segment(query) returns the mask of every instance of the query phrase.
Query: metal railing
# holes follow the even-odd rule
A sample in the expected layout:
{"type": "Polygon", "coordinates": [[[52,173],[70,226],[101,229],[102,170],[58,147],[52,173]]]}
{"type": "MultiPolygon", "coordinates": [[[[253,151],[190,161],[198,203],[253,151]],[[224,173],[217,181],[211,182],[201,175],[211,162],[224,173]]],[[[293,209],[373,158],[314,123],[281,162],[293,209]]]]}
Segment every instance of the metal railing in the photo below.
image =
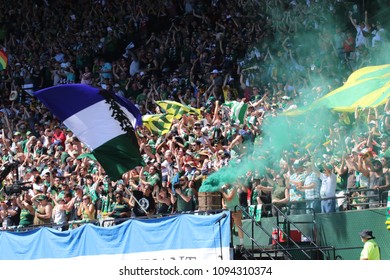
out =
{"type": "MultiPolygon", "coordinates": [[[[261,229],[269,238],[271,241],[273,238],[272,233],[270,233],[262,226],[260,222],[256,221],[256,219],[249,214],[246,207],[238,206],[237,207],[243,212],[243,216],[246,218],[251,219],[252,225],[251,230],[252,228],[252,232],[253,233],[249,234],[241,227],[239,227],[243,232],[251,241],[252,246],[251,247],[252,252],[256,251],[255,250],[255,249],[260,250],[260,251],[265,253],[272,261],[274,258],[269,250],[265,247],[259,244],[254,238],[254,226],[255,226],[261,229]]],[[[291,260],[292,256],[287,250],[286,252],[286,257],[291,260]]],[[[285,249],[283,245],[281,244],[276,240],[276,242],[280,244],[279,245],[281,248],[285,249]]]]}
{"type": "Polygon", "coordinates": [[[283,253],[285,259],[294,259],[292,252],[298,251],[307,259],[312,259],[311,253],[314,252],[321,254],[321,258],[330,259],[327,252],[332,251],[334,260],[335,256],[335,248],[332,246],[319,246],[316,242],[316,231],[315,212],[309,208],[305,210],[311,210],[312,216],[312,221],[308,222],[293,222],[286,214],[273,204],[270,204],[276,214],[276,224],[273,224],[274,229],[271,233],[264,228],[261,224],[261,222],[256,221],[255,217],[251,216],[246,207],[239,207],[243,212],[244,217],[251,220],[252,228],[251,226],[252,233],[250,234],[241,227],[240,228],[243,232],[251,241],[252,258],[255,258],[253,253],[257,252],[264,253],[268,258],[273,259],[277,256],[279,252],[283,253]],[[271,249],[261,245],[254,239],[254,229],[256,225],[271,241],[272,246],[271,249]],[[291,226],[298,230],[305,240],[305,242],[300,242],[295,240],[290,236],[291,230],[291,226]],[[307,223],[312,224],[312,236],[307,236],[297,224],[307,223]],[[286,241],[282,243],[280,236],[284,236],[286,241]],[[280,217],[283,217],[283,222],[279,221],[280,217]],[[304,248],[300,245],[304,243],[304,248]]]}

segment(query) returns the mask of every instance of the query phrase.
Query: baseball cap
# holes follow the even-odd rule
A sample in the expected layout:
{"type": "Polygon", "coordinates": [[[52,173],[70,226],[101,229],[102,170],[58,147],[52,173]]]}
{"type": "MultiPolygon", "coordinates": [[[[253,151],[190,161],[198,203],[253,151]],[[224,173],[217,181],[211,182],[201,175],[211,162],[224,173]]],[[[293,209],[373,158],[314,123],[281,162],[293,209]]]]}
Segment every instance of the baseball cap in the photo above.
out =
{"type": "Polygon", "coordinates": [[[363,238],[366,238],[375,239],[371,230],[363,230],[363,231],[358,234],[363,238]]]}

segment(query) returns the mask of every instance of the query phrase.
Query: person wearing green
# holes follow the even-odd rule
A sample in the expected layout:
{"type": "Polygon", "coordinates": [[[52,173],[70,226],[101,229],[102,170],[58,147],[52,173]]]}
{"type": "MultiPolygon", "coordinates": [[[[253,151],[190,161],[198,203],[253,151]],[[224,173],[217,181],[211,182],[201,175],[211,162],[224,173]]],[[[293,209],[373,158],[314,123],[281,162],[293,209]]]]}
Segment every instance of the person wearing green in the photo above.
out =
{"type": "Polygon", "coordinates": [[[360,260],[380,260],[381,258],[380,253],[380,249],[377,243],[374,239],[375,239],[371,230],[363,230],[363,231],[359,233],[361,239],[364,244],[363,250],[361,252],[360,256],[360,260]]]}
{"type": "Polygon", "coordinates": [[[161,179],[159,173],[157,172],[157,168],[153,165],[149,165],[149,170],[142,173],[140,178],[142,183],[145,184],[150,184],[153,188],[153,196],[156,197],[157,197],[158,194],[161,187],[161,179]]]}
{"type": "Polygon", "coordinates": [[[231,213],[231,217],[232,221],[231,224],[233,227],[233,225],[237,227],[239,240],[240,241],[240,245],[241,247],[244,243],[244,235],[242,229],[242,210],[239,208],[240,204],[238,193],[239,186],[238,181],[233,184],[228,183],[222,186],[220,191],[222,195],[222,203],[223,209],[228,209],[231,213]]]}
{"type": "Polygon", "coordinates": [[[194,196],[193,189],[188,187],[188,179],[186,176],[182,176],[177,183],[174,184],[175,193],[177,194],[173,195],[171,195],[171,200],[172,204],[177,203],[176,206],[176,212],[180,213],[181,212],[192,211],[196,210],[194,209],[193,196],[194,196]]]}
{"type": "MultiPolygon", "coordinates": [[[[95,184],[94,183],[92,175],[88,174],[83,178],[85,178],[84,182],[86,183],[83,186],[83,193],[87,195],[91,195],[91,191],[95,189],[97,187],[93,185],[95,184]]],[[[97,201],[92,198],[93,199],[93,203],[95,203],[97,201]]]]}
{"type": "Polygon", "coordinates": [[[16,201],[21,210],[20,215],[19,227],[23,227],[32,226],[34,221],[35,211],[32,205],[32,203],[30,197],[26,192],[24,195],[23,193],[23,198],[21,201],[20,197],[17,197],[16,201]]]}
{"type": "MultiPolygon", "coordinates": [[[[117,191],[114,193],[115,195],[116,202],[111,205],[111,210],[108,214],[108,216],[113,218],[118,219],[129,218],[131,215],[131,211],[130,207],[128,203],[124,201],[122,192],[117,192],[117,191]]],[[[116,222],[116,224],[122,223],[120,222],[116,222]]]]}

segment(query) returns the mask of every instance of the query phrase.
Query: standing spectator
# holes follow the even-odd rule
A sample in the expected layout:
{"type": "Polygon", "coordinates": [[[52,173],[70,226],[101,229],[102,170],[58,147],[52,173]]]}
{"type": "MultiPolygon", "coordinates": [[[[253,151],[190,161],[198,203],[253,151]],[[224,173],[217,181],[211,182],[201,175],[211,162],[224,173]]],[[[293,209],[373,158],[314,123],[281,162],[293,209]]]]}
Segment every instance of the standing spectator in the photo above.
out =
{"type": "Polygon", "coordinates": [[[290,202],[292,202],[290,208],[291,209],[290,214],[292,215],[301,214],[305,213],[306,204],[304,201],[305,197],[305,193],[304,192],[301,188],[303,186],[305,178],[305,173],[304,175],[302,163],[298,160],[296,160],[293,165],[293,169],[294,173],[289,177],[289,190],[290,202]]]}
{"type": "Polygon", "coordinates": [[[130,198],[129,204],[133,207],[133,215],[136,217],[140,217],[144,216],[153,215],[154,214],[156,209],[155,205],[155,201],[152,195],[153,190],[153,186],[151,184],[147,183],[148,184],[143,184],[142,191],[134,190],[133,192],[133,196],[134,197],[130,198]]]}
{"type": "Polygon", "coordinates": [[[74,209],[74,213],[75,215],[69,217],[69,221],[77,220],[81,220],[80,219],[81,216],[77,213],[79,213],[79,208],[80,208],[83,201],[83,188],[79,185],[75,187],[75,194],[73,207],[74,209]]]}
{"type": "Polygon", "coordinates": [[[262,217],[266,217],[271,216],[272,210],[271,204],[272,200],[271,194],[272,188],[269,184],[267,180],[261,180],[261,182],[256,186],[257,192],[258,190],[257,200],[257,204],[261,204],[262,206],[262,217]]]}
{"type": "Polygon", "coordinates": [[[378,48],[382,46],[383,46],[385,38],[385,30],[379,21],[376,24],[375,28],[372,32],[373,37],[372,38],[372,47],[374,48],[378,48]]]}
{"type": "Polygon", "coordinates": [[[175,183],[174,186],[175,194],[171,196],[171,201],[173,204],[176,203],[176,212],[180,213],[183,212],[194,211],[194,196],[193,189],[188,187],[188,179],[186,176],[182,176],[181,178],[180,176],[179,182],[175,183]]]}
{"type": "Polygon", "coordinates": [[[102,58],[100,62],[101,67],[100,70],[100,77],[101,81],[108,79],[110,82],[113,78],[112,69],[112,63],[106,59],[102,58]]]}
{"type": "Polygon", "coordinates": [[[58,126],[56,126],[53,133],[52,137],[52,144],[54,144],[56,146],[60,146],[65,147],[66,136],[65,135],[62,129],[58,126]]]}
{"type": "MultiPolygon", "coordinates": [[[[290,197],[289,196],[289,191],[288,187],[289,183],[288,181],[283,175],[279,174],[275,174],[273,188],[271,192],[272,203],[273,203],[275,207],[280,208],[278,209],[285,213],[286,206],[289,201],[290,197]]],[[[279,211],[276,211],[273,206],[272,211],[272,215],[274,216],[279,215],[279,211]]]]}
{"type": "Polygon", "coordinates": [[[92,85],[94,80],[93,79],[93,74],[88,66],[85,66],[84,71],[80,71],[80,82],[81,84],[92,85]]]}
{"type": "MultiPolygon", "coordinates": [[[[123,198],[123,193],[121,192],[116,192],[114,193],[116,201],[116,202],[111,205],[110,213],[109,211],[107,216],[117,219],[127,218],[131,216],[131,210],[128,203],[125,202],[123,198]]],[[[118,224],[122,222],[117,223],[118,224]]]]}
{"type": "Polygon", "coordinates": [[[371,230],[363,230],[363,231],[359,233],[359,234],[364,245],[363,249],[361,252],[360,256],[360,260],[380,260],[381,258],[380,249],[377,243],[374,239],[375,239],[371,230]]]}
{"type": "Polygon", "coordinates": [[[168,214],[172,212],[172,205],[170,197],[171,188],[161,188],[160,191],[157,196],[157,200],[158,204],[157,205],[157,209],[156,213],[159,214],[168,214]]]}
{"type": "Polygon", "coordinates": [[[335,174],[333,171],[333,166],[330,164],[328,164],[322,163],[323,173],[320,173],[321,186],[320,190],[321,202],[321,212],[324,213],[331,213],[336,211],[336,202],[335,195],[337,183],[335,174]]]}
{"type": "Polygon", "coordinates": [[[38,194],[34,196],[33,196],[31,200],[36,210],[35,212],[34,225],[41,225],[50,224],[52,219],[52,205],[49,203],[48,198],[46,195],[38,194]]]}
{"type": "Polygon", "coordinates": [[[349,16],[349,18],[351,22],[355,28],[357,32],[355,39],[355,47],[358,48],[362,46],[366,47],[368,46],[367,41],[365,37],[365,33],[368,32],[368,29],[365,22],[363,21],[361,21],[358,25],[352,17],[351,13],[349,16]]]}
{"type": "Polygon", "coordinates": [[[155,198],[158,194],[160,189],[161,181],[159,173],[157,172],[157,168],[153,165],[148,165],[148,171],[142,172],[143,170],[142,168],[140,174],[140,179],[141,183],[146,184],[150,184],[153,188],[153,195],[155,198]]]}
{"type": "Polygon", "coordinates": [[[95,207],[91,200],[91,197],[87,195],[84,195],[83,197],[83,201],[81,205],[78,209],[78,216],[80,216],[83,221],[90,221],[95,219],[95,207]]]}
{"type": "MultiPolygon", "coordinates": [[[[63,198],[59,198],[57,199],[53,199],[53,201],[55,205],[52,210],[52,215],[53,223],[60,225],[67,223],[65,206],[65,201],[63,198]]],[[[65,229],[65,227],[61,226],[55,227],[57,229],[60,231],[66,230],[65,229]]]]}
{"type": "Polygon", "coordinates": [[[224,209],[228,209],[231,213],[232,222],[231,225],[235,225],[237,227],[239,240],[241,247],[244,243],[244,237],[242,229],[242,211],[239,207],[239,200],[237,192],[237,188],[235,185],[231,184],[224,184],[221,189],[221,193],[223,198],[222,203],[222,205],[224,209]]]}
{"type": "Polygon", "coordinates": [[[9,226],[18,226],[20,221],[20,217],[21,209],[17,202],[17,198],[16,195],[12,195],[10,199],[10,205],[8,208],[8,214],[10,218],[10,222],[9,226]]]}
{"type": "Polygon", "coordinates": [[[25,227],[33,225],[35,213],[35,211],[32,205],[31,199],[30,195],[26,192],[27,193],[22,194],[22,198],[21,200],[19,196],[16,201],[19,206],[21,210],[20,215],[19,227],[25,227]]]}
{"type": "Polygon", "coordinates": [[[372,191],[367,192],[367,195],[372,196],[369,200],[369,207],[372,208],[379,207],[380,203],[387,204],[387,195],[390,185],[390,181],[389,174],[383,172],[383,166],[380,160],[373,160],[371,163],[371,159],[365,159],[366,165],[370,167],[369,170],[365,169],[363,170],[363,174],[369,178],[369,187],[372,191]]]}
{"type": "Polygon", "coordinates": [[[310,162],[305,162],[303,165],[306,170],[305,172],[306,174],[305,180],[303,185],[300,189],[304,190],[305,192],[305,196],[307,212],[310,213],[310,208],[311,210],[312,208],[315,213],[321,213],[321,203],[319,199],[320,197],[320,180],[318,176],[313,170],[312,163],[310,162]]]}
{"type": "Polygon", "coordinates": [[[8,227],[10,223],[10,217],[8,211],[8,207],[7,201],[1,201],[0,204],[0,220],[2,224],[2,229],[6,230],[8,227]]]}

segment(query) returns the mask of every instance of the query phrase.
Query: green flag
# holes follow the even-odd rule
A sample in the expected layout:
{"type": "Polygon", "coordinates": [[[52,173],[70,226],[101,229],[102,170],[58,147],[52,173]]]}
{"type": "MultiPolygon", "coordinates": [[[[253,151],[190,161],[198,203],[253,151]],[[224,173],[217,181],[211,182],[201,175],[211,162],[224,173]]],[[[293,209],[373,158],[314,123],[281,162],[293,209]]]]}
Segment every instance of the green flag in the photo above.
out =
{"type": "Polygon", "coordinates": [[[235,122],[239,122],[240,124],[244,124],[246,116],[246,113],[248,108],[248,104],[244,103],[245,102],[230,101],[222,104],[222,105],[231,109],[230,116],[234,123],[235,122]]]}

